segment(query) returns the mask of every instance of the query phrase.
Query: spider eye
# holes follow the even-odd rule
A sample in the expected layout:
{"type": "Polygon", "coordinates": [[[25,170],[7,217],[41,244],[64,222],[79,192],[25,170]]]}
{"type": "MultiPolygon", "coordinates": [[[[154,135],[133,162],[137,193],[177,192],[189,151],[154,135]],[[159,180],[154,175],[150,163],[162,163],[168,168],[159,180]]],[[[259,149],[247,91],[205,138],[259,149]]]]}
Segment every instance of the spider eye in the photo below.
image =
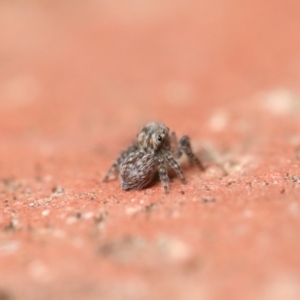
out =
{"type": "Polygon", "coordinates": [[[157,139],[160,143],[162,140],[162,136],[159,135],[157,138],[157,139]]]}

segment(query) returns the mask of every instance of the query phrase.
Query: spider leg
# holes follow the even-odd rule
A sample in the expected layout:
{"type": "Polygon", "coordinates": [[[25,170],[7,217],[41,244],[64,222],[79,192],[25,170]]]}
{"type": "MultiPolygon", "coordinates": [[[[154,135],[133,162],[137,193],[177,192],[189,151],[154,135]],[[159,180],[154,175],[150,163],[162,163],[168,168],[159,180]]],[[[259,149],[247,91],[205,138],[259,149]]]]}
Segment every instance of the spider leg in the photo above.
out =
{"type": "Polygon", "coordinates": [[[177,162],[173,157],[171,153],[172,152],[166,152],[165,155],[165,157],[170,167],[175,171],[177,176],[181,179],[184,184],[186,184],[186,180],[181,170],[180,166],[177,162]]]}
{"type": "Polygon", "coordinates": [[[164,193],[167,194],[168,194],[169,190],[169,181],[168,172],[164,162],[164,160],[163,158],[159,158],[158,161],[158,165],[159,163],[158,169],[160,180],[162,184],[164,189],[164,193]]]}
{"type": "Polygon", "coordinates": [[[171,151],[175,151],[173,150],[177,149],[178,145],[178,142],[176,133],[173,131],[170,135],[170,139],[171,151]]]}
{"type": "Polygon", "coordinates": [[[203,171],[206,169],[204,167],[200,160],[196,157],[192,150],[189,137],[185,135],[179,140],[177,152],[176,150],[175,155],[178,158],[180,158],[184,152],[186,154],[191,162],[192,163],[196,163],[199,168],[203,171]]]}
{"type": "Polygon", "coordinates": [[[131,153],[138,149],[138,144],[135,142],[118,156],[118,157],[112,165],[104,177],[102,181],[102,182],[106,182],[109,179],[110,175],[117,172],[119,167],[127,156],[131,153]]]}
{"type": "Polygon", "coordinates": [[[109,181],[108,180],[111,174],[116,173],[118,168],[121,164],[124,158],[125,157],[121,154],[112,165],[108,171],[107,172],[102,181],[103,182],[109,181]]]}

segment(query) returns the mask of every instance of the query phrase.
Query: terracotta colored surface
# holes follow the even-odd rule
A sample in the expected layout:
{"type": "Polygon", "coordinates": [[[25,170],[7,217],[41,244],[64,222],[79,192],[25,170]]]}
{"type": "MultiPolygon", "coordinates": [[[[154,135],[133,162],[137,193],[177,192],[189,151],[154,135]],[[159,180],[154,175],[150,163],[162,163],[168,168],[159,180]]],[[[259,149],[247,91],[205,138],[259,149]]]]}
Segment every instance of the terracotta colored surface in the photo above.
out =
{"type": "Polygon", "coordinates": [[[236,1],[91,1],[1,1],[0,6],[0,232],[0,299],[273,299],[300,299],[300,6],[298,0],[236,1]],[[203,173],[183,163],[188,185],[182,185],[176,177],[170,185],[170,195],[164,195],[159,182],[144,191],[122,192],[117,180],[102,184],[101,179],[120,151],[127,147],[143,124],[153,120],[162,121],[179,134],[190,134],[195,151],[207,168],[203,173]]]}

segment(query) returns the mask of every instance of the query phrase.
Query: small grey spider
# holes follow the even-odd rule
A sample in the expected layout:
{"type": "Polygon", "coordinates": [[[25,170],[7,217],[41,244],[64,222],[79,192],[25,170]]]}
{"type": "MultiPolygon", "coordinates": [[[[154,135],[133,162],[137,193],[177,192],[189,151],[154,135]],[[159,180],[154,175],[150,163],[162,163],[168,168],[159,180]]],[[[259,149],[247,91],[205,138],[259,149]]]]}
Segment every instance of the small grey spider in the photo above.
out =
{"type": "Polygon", "coordinates": [[[169,134],[169,128],[161,123],[152,122],[143,127],[137,136],[137,140],[126,150],[118,157],[109,170],[103,180],[103,182],[107,181],[110,175],[118,170],[121,183],[122,190],[139,190],[147,186],[152,182],[157,171],[165,193],[169,193],[169,185],[168,166],[172,168],[181,179],[184,184],[187,183],[178,163],[175,159],[179,159],[184,152],[187,155],[191,163],[196,163],[203,172],[204,168],[200,161],[194,154],[191,148],[189,137],[185,135],[177,142],[175,131],[169,134]]]}

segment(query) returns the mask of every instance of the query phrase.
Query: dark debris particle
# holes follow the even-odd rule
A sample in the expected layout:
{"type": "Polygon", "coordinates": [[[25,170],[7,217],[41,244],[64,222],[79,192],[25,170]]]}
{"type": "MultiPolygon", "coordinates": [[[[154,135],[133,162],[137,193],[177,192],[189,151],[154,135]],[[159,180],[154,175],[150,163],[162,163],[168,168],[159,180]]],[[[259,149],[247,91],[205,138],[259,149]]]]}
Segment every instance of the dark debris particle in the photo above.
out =
{"type": "Polygon", "coordinates": [[[155,209],[156,205],[155,203],[151,203],[145,206],[145,211],[146,213],[150,213],[151,212],[155,209]]]}
{"type": "Polygon", "coordinates": [[[63,188],[57,185],[53,187],[52,190],[52,194],[60,195],[65,193],[63,192],[65,192],[63,188]]]}
{"type": "Polygon", "coordinates": [[[8,190],[12,192],[19,190],[23,185],[21,182],[16,181],[16,179],[14,178],[3,178],[2,181],[7,191],[8,190]]]}
{"type": "Polygon", "coordinates": [[[128,236],[114,240],[108,241],[99,247],[101,248],[98,249],[98,253],[104,256],[109,256],[113,255],[118,252],[122,250],[122,248],[126,248],[130,246],[133,242],[134,241],[133,237],[128,236]]]}
{"type": "Polygon", "coordinates": [[[97,253],[104,257],[112,259],[119,262],[126,262],[134,260],[142,253],[145,246],[145,240],[139,237],[129,236],[122,237],[116,238],[115,239],[107,241],[100,246],[97,253]]]}
{"type": "Polygon", "coordinates": [[[203,268],[204,264],[204,262],[200,259],[197,257],[193,257],[193,258],[185,262],[183,266],[184,267],[184,271],[188,273],[192,272],[196,272],[203,268]]]}
{"type": "Polygon", "coordinates": [[[290,181],[294,183],[300,184],[300,176],[291,176],[288,172],[284,177],[284,179],[290,181]]]}
{"type": "Polygon", "coordinates": [[[108,216],[108,212],[106,211],[101,211],[97,213],[94,218],[96,224],[100,224],[105,222],[107,220],[108,216]]]}
{"type": "Polygon", "coordinates": [[[38,182],[42,182],[42,177],[40,175],[36,175],[38,176],[35,176],[35,181],[38,182]]]}
{"type": "Polygon", "coordinates": [[[300,147],[297,147],[295,150],[295,155],[297,160],[300,160],[300,147]]]}
{"type": "Polygon", "coordinates": [[[83,215],[82,216],[82,212],[77,212],[75,215],[75,216],[77,219],[81,219],[83,215]]]}
{"type": "Polygon", "coordinates": [[[227,186],[229,186],[237,182],[234,180],[233,181],[229,181],[227,184],[227,186]]]}
{"type": "MultiPolygon", "coordinates": [[[[18,227],[18,221],[15,219],[12,220],[2,229],[7,232],[15,231],[18,227]]],[[[0,299],[1,300],[1,297],[0,299]]]]}
{"type": "Polygon", "coordinates": [[[212,203],[216,201],[216,198],[212,197],[202,197],[201,202],[204,203],[212,203]]]}
{"type": "Polygon", "coordinates": [[[180,191],[180,192],[183,196],[185,193],[185,191],[180,191]]]}
{"type": "Polygon", "coordinates": [[[109,256],[114,250],[115,252],[116,245],[115,245],[112,243],[107,243],[103,245],[99,248],[98,253],[104,256],[109,256]]]}

